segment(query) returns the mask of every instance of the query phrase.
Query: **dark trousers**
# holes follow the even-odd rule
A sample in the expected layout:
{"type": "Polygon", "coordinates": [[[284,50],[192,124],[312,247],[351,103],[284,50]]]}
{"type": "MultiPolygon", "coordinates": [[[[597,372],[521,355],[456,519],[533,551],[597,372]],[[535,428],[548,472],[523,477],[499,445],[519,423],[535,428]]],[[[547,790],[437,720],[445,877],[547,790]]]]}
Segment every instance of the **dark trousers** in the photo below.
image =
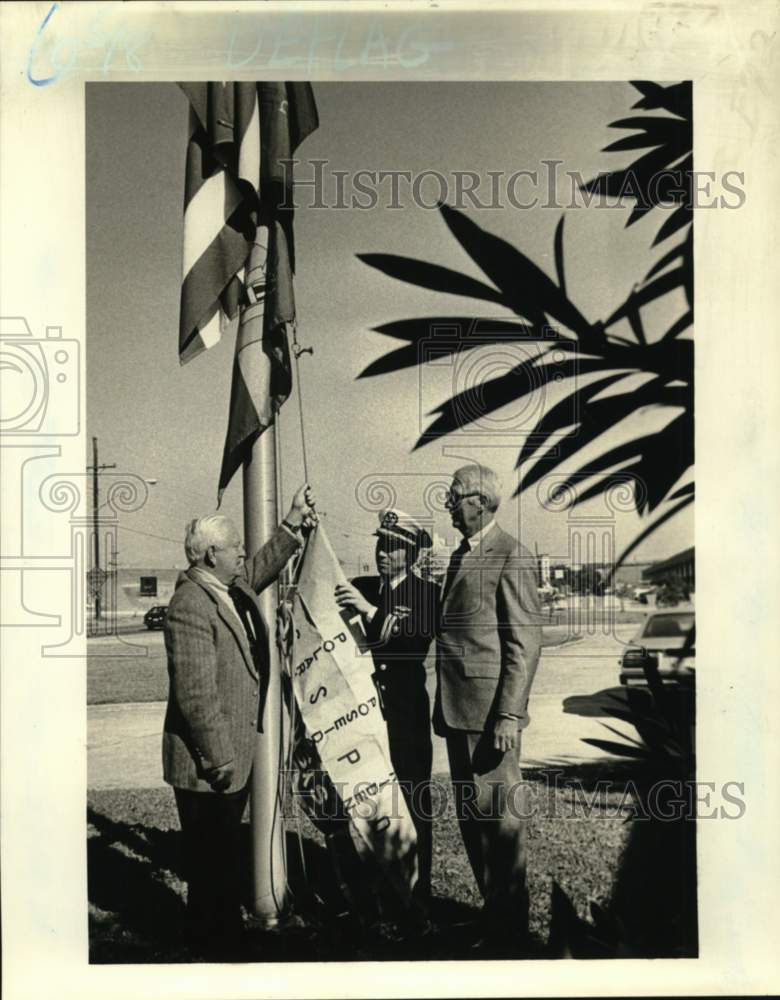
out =
{"type": "Polygon", "coordinates": [[[483,914],[485,935],[496,940],[521,943],[528,933],[528,896],[526,878],[526,848],[528,795],[519,764],[520,749],[502,752],[493,748],[492,734],[447,730],[447,745],[451,776],[455,791],[455,804],[464,845],[476,880],[485,902],[483,914]]]}
{"type": "Polygon", "coordinates": [[[418,854],[418,879],[415,895],[421,903],[426,903],[431,892],[432,846],[432,810],[430,785],[433,756],[429,701],[423,680],[422,690],[414,690],[414,696],[404,703],[388,699],[386,706],[386,719],[391,760],[416,830],[418,854]]]}
{"type": "Polygon", "coordinates": [[[245,875],[242,864],[241,822],[248,796],[248,785],[240,791],[225,794],[174,789],[181,827],[185,870],[187,882],[187,920],[189,936],[195,946],[217,950],[236,942],[243,926],[241,911],[242,886],[245,875]]]}

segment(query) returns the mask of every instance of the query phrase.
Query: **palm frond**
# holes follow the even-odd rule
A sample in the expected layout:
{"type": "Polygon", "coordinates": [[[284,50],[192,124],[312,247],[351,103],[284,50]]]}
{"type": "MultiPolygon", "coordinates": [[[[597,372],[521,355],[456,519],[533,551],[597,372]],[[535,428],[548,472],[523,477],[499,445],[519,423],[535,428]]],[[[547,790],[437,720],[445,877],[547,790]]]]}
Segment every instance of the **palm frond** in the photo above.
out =
{"type": "Polygon", "coordinates": [[[474,261],[501,291],[505,301],[517,314],[525,317],[541,331],[547,321],[546,317],[551,317],[576,334],[587,337],[591,334],[592,326],[559,286],[537,265],[515,247],[483,229],[464,214],[444,204],[439,204],[440,212],[450,231],[474,261]]]}
{"type": "Polygon", "coordinates": [[[397,255],[383,254],[358,254],[358,259],[369,265],[398,280],[434,291],[470,297],[502,305],[507,304],[499,291],[471,277],[442,266],[397,255]]]}
{"type": "Polygon", "coordinates": [[[696,494],[692,492],[672,507],[667,509],[649,525],[639,533],[623,551],[615,563],[608,577],[607,583],[611,582],[615,572],[637,548],[641,544],[665,523],[692,503],[696,494]]]}
{"type": "Polygon", "coordinates": [[[618,565],[657,528],[694,500],[693,484],[677,487],[693,465],[693,341],[685,335],[693,322],[692,157],[692,90],[690,82],[668,85],[639,81],[633,84],[641,96],[634,106],[640,113],[617,119],[609,127],[630,132],[605,146],[605,152],[638,151],[630,166],[603,173],[583,185],[583,190],[635,201],[626,226],[651,213],[666,213],[654,238],[654,246],[688,228],[682,240],[665,252],[604,320],[589,321],[568,295],[564,257],[564,218],[557,222],[553,245],[555,279],[515,246],[482,228],[460,211],[440,203],[439,212],[448,229],[489,283],[433,263],[387,254],[358,255],[362,261],[396,279],[428,290],[469,297],[505,307],[517,317],[493,321],[485,318],[453,317],[414,318],[378,326],[375,330],[405,343],[365,367],[360,378],[399,371],[435,358],[454,357],[478,347],[506,342],[540,342],[540,352],[507,372],[453,395],[432,412],[433,422],[415,443],[415,448],[463,428],[556,382],[564,382],[564,394],[535,422],[520,449],[517,468],[533,463],[520,477],[517,493],[531,488],[552,471],[566,468],[569,504],[581,504],[620,483],[633,483],[635,508],[643,516],[662,510],[621,556],[618,565]],[[648,338],[642,313],[665,296],[683,292],[688,306],[660,337],[648,338]],[[659,431],[641,428],[618,447],[608,441],[615,426],[629,416],[641,421],[644,412],[666,407],[671,417],[659,431]],[[620,381],[634,372],[652,376],[638,388],[620,387],[620,381]],[[634,341],[618,336],[611,328],[624,321],[630,325],[634,341]],[[583,386],[580,376],[595,376],[583,386]],[[563,335],[547,324],[558,323],[563,335]]]}
{"type": "Polygon", "coordinates": [[[373,328],[375,332],[401,340],[408,341],[407,345],[385,355],[368,365],[357,377],[362,378],[399,371],[431,360],[453,355],[472,348],[517,341],[537,342],[540,338],[529,324],[511,320],[499,320],[483,317],[467,317],[437,316],[402,320],[381,325],[373,328]]]}
{"type": "Polygon", "coordinates": [[[556,271],[559,287],[563,294],[566,295],[566,288],[564,258],[563,232],[565,216],[562,215],[556,227],[555,236],[555,255],[556,271]]]}
{"type": "Polygon", "coordinates": [[[578,375],[583,369],[595,371],[602,369],[602,364],[594,359],[589,362],[576,359],[569,359],[553,364],[538,364],[549,351],[536,357],[528,359],[504,374],[488,381],[466,389],[441,405],[433,412],[438,415],[435,420],[418,439],[415,448],[486,417],[511,402],[516,402],[551,383],[578,375]]]}

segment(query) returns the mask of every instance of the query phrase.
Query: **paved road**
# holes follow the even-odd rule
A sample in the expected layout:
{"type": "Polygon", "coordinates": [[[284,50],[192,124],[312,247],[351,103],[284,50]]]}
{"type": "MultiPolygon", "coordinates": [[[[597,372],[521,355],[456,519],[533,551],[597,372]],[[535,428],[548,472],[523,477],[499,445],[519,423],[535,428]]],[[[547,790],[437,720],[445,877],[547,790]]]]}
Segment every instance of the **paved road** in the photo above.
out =
{"type": "MultiPolygon", "coordinates": [[[[590,712],[587,695],[615,686],[621,645],[635,630],[635,625],[617,627],[617,636],[587,635],[577,642],[544,650],[533,690],[530,707],[532,721],[523,738],[523,763],[527,768],[560,762],[570,764],[606,756],[603,752],[582,742],[583,737],[610,738],[597,715],[574,714],[564,711],[564,698],[570,710],[574,705],[581,711],[590,712]]],[[[165,705],[161,702],[96,705],[88,707],[88,786],[93,789],[162,787],[160,744],[165,705]]],[[[447,773],[448,767],[444,741],[435,737],[434,756],[434,773],[447,773]]],[[[636,736],[631,726],[609,719],[616,729],[636,736]]],[[[156,635],[149,638],[154,646],[161,640],[156,635]]],[[[102,640],[89,640],[99,645],[102,640]]]]}

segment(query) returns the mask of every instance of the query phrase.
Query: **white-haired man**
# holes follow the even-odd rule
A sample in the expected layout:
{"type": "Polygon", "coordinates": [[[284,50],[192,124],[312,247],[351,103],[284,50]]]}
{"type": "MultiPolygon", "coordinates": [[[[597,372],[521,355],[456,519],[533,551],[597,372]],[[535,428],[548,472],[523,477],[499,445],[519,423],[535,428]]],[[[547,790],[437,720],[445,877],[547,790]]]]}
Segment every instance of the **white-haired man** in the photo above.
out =
{"type": "Polygon", "coordinates": [[[535,565],[527,549],[494,522],[501,499],[501,483],[493,469],[471,464],[456,471],[446,501],[452,522],[464,538],[453,554],[443,587],[437,646],[437,688],[433,727],[446,740],[461,832],[469,860],[485,902],[478,941],[487,954],[506,955],[527,936],[528,920],[525,830],[522,777],[519,764],[520,730],[528,724],[528,697],[540,654],[541,636],[535,565]]]}
{"type": "Polygon", "coordinates": [[[240,844],[241,821],[247,799],[256,733],[262,730],[264,698],[268,680],[268,633],[255,596],[276,579],[299,545],[300,534],[315,520],[313,492],[307,483],[298,490],[286,518],[246,567],[243,541],[231,520],[221,514],[195,519],[187,526],[185,548],[190,568],[180,576],[166,617],[165,637],[170,685],[162,744],[164,780],[174,787],[181,827],[188,891],[187,908],[188,936],[196,949],[213,957],[228,957],[237,951],[242,930],[240,844]]]}

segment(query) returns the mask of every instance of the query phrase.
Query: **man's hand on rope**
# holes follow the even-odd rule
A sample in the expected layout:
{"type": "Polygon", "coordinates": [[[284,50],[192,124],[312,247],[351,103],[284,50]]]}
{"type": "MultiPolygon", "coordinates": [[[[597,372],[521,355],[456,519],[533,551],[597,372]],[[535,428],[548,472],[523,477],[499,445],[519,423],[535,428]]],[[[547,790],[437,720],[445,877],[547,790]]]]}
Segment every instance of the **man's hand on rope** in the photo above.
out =
{"type": "Polygon", "coordinates": [[[314,528],[318,522],[318,517],[315,510],[316,500],[314,492],[310,484],[304,483],[296,492],[293,498],[291,506],[285,520],[294,530],[302,530],[305,535],[314,528]]]}

